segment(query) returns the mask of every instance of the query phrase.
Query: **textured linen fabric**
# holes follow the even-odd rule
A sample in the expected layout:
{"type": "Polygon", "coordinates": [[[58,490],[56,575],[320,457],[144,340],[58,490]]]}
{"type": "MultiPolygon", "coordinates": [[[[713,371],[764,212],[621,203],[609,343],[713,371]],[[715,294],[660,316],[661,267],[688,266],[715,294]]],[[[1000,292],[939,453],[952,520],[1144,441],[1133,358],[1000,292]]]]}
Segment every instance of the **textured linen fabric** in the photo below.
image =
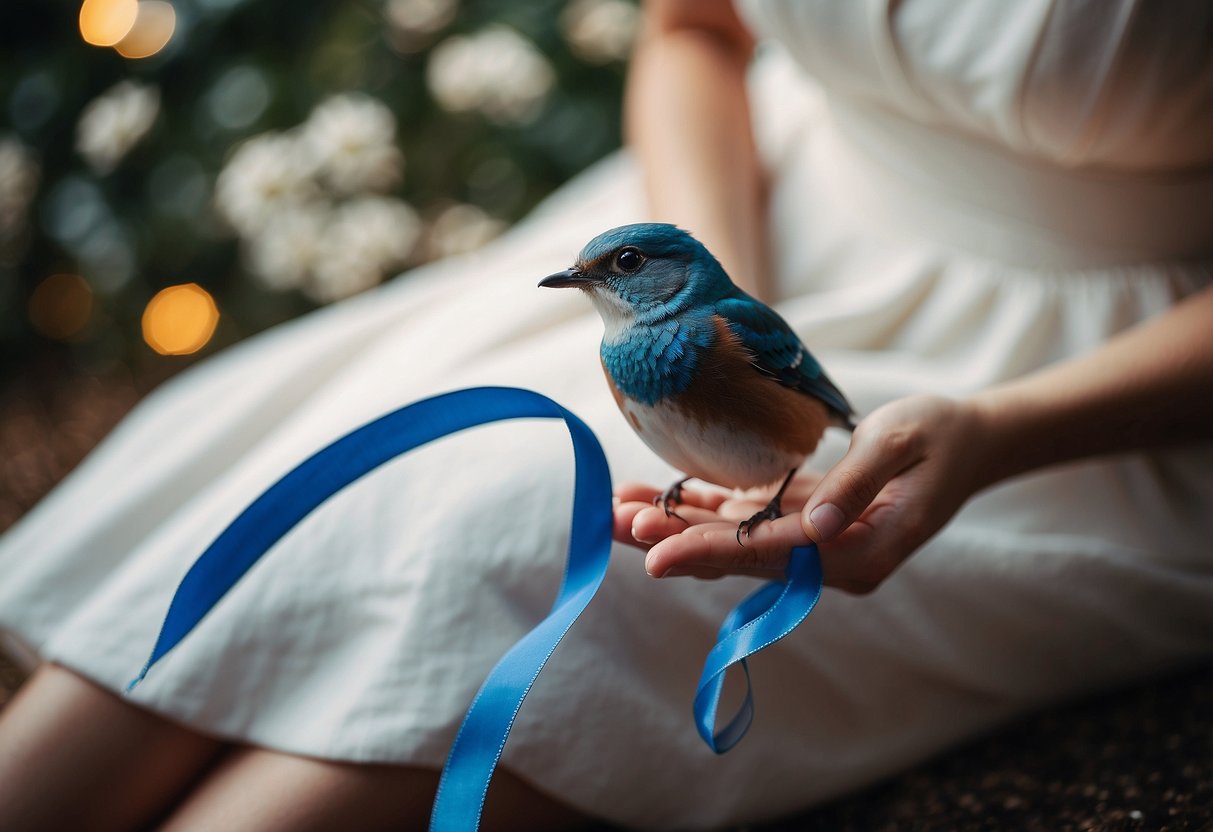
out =
{"type": "MultiPolygon", "coordinates": [[[[913,392],[960,396],[1089,349],[1213,281],[1213,69],[1209,5],[1195,2],[785,2],[746,2],[749,24],[769,36],[753,71],[754,127],[773,178],[770,239],[782,311],[861,412],[913,392]]],[[[982,493],[871,597],[829,591],[801,629],[751,663],[758,711],[751,734],[725,757],[710,753],[691,724],[693,689],[719,620],[753,583],[648,579],[636,550],[618,546],[605,586],[543,672],[520,715],[502,763],[549,793],[604,818],[644,828],[697,828],[774,817],[862,786],[1038,705],[1213,654],[1213,447],[1203,446],[1082,461],[1023,476],[982,493]]],[[[155,391],[59,488],[0,541],[0,625],[36,651],[118,691],[144,662],[176,584],[208,542],[263,489],[321,446],[377,415],[432,393],[478,384],[529,386],[584,417],[605,444],[616,480],[672,481],[676,474],[645,449],[616,411],[597,361],[601,322],[580,293],[538,291],[537,279],[568,264],[584,242],[606,227],[646,219],[639,168],[622,153],[577,178],[510,233],[479,253],[429,266],[382,288],[271,331],[210,359],[155,391]]],[[[476,688],[499,655],[547,611],[562,573],[572,478],[571,451],[560,424],[515,422],[475,430],[395,461],[344,491],[294,529],[142,683],[133,700],[204,732],[316,757],[439,766],[476,688]]],[[[822,470],[842,455],[848,437],[832,430],[810,465],[822,470]]]]}

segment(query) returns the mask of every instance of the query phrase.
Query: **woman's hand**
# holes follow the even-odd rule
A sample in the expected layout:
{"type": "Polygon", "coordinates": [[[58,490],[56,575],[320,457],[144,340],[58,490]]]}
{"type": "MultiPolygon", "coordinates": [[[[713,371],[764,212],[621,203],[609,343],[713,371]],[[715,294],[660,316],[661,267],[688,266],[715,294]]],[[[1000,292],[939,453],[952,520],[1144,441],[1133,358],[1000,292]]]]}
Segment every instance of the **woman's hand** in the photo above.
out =
{"type": "Polygon", "coordinates": [[[923,395],[893,401],[872,413],[856,427],[848,453],[825,475],[804,474],[796,477],[785,496],[784,508],[793,512],[774,521],[761,523],[738,545],[737,525],[764,506],[766,498],[753,493],[737,498],[685,490],[685,502],[676,509],[687,523],[652,505],[656,490],[643,486],[621,487],[615,515],[615,539],[648,549],[646,571],[657,577],[688,575],[711,579],[728,573],[781,578],[791,549],[812,540],[819,544],[826,584],[854,593],[871,592],[953,516],[970,496],[990,481],[985,460],[988,448],[980,409],[967,402],[923,395]]]}

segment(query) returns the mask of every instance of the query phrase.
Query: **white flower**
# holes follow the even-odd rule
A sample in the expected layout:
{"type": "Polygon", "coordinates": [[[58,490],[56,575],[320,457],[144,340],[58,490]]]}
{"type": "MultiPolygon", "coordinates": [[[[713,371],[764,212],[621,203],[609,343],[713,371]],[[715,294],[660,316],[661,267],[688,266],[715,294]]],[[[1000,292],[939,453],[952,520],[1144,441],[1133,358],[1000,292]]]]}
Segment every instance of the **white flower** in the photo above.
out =
{"type": "Polygon", "coordinates": [[[474,251],[502,233],[506,226],[503,221],[493,218],[476,205],[457,203],[446,208],[436,217],[429,231],[428,248],[429,257],[438,258],[474,251]]]}
{"type": "Polygon", "coordinates": [[[303,287],[304,292],[316,301],[327,302],[350,296],[378,284],[386,273],[402,265],[413,251],[420,234],[421,223],[415,211],[403,201],[389,198],[368,196],[348,201],[337,208],[324,234],[310,280],[303,287]]]}
{"type": "Polygon", "coordinates": [[[328,303],[349,297],[376,286],[382,278],[382,274],[371,260],[355,252],[342,251],[338,252],[327,252],[325,257],[317,262],[315,271],[307,283],[301,287],[306,296],[319,303],[328,303]]]}
{"type": "Polygon", "coordinates": [[[479,111],[492,121],[503,124],[524,123],[536,117],[554,84],[555,76],[550,64],[534,45],[511,28],[495,24],[474,35],[450,37],[432,51],[427,68],[427,79],[432,94],[442,107],[453,112],[479,111]]]}
{"type": "Polygon", "coordinates": [[[298,289],[317,301],[328,302],[349,296],[379,283],[387,272],[407,262],[420,235],[421,223],[412,207],[395,198],[364,194],[368,188],[385,187],[398,179],[404,159],[395,144],[395,120],[384,105],[366,96],[350,94],[331,97],[315,108],[306,123],[287,133],[263,133],[238,147],[220,173],[215,186],[215,205],[240,237],[246,268],[263,284],[274,289],[298,289]],[[351,193],[362,194],[333,205],[333,201],[351,193]]]}
{"type": "Polygon", "coordinates": [[[600,64],[627,59],[639,28],[639,14],[635,5],[625,0],[574,0],[562,13],[562,25],[566,38],[575,54],[587,63],[600,64]]]}
{"type": "Polygon", "coordinates": [[[345,94],[329,98],[315,108],[303,126],[301,140],[317,171],[334,190],[343,193],[355,193],[367,190],[385,190],[400,180],[403,164],[403,155],[395,143],[396,123],[391,111],[379,101],[361,94],[345,94]]]}
{"type": "Polygon", "coordinates": [[[473,39],[469,36],[455,36],[446,40],[432,51],[427,66],[427,80],[431,93],[441,106],[451,112],[466,112],[478,108],[483,96],[480,62],[473,39]]]}
{"type": "Polygon", "coordinates": [[[397,30],[408,35],[427,35],[437,32],[449,24],[454,18],[458,8],[458,0],[388,0],[386,8],[386,16],[390,24],[397,30]]]}
{"type": "Polygon", "coordinates": [[[331,248],[357,250],[385,269],[402,264],[412,252],[420,234],[421,222],[413,208],[400,200],[391,198],[367,196],[348,201],[338,208],[326,236],[326,245],[331,248]]]}
{"type": "Polygon", "coordinates": [[[272,289],[284,289],[297,288],[305,284],[322,251],[324,230],[332,217],[326,204],[318,202],[282,206],[271,215],[263,227],[247,241],[245,252],[246,262],[250,270],[262,284],[272,289]]]}
{"type": "Polygon", "coordinates": [[[122,81],[90,103],[83,112],[78,123],[76,147],[97,174],[106,174],[113,170],[121,160],[148,132],[156,120],[159,110],[159,94],[156,89],[128,81],[122,81]]]}
{"type": "Polygon", "coordinates": [[[40,168],[32,152],[17,140],[10,138],[0,139],[0,240],[4,239],[24,225],[28,206],[37,189],[40,173],[40,168]]]}
{"type": "Polygon", "coordinates": [[[219,174],[215,188],[215,203],[219,212],[241,236],[249,237],[261,230],[280,209],[312,199],[317,190],[312,178],[312,166],[309,154],[302,152],[298,140],[291,134],[265,133],[254,137],[238,147],[219,174]]]}

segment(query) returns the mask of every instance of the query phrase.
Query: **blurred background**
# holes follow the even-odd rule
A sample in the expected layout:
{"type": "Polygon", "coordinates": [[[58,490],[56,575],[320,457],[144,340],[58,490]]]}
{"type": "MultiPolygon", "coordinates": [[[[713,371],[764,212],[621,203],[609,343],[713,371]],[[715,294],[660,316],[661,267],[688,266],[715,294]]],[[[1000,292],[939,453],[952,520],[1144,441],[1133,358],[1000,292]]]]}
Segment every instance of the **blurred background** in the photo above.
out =
{"type": "Polygon", "coordinates": [[[8,0],[0,5],[0,412],[0,527],[14,521],[150,388],[192,362],[262,329],[365,290],[425,261],[474,249],[500,233],[558,185],[620,144],[620,92],[639,13],[631,0],[337,0],[304,4],[287,0],[8,0]]]}

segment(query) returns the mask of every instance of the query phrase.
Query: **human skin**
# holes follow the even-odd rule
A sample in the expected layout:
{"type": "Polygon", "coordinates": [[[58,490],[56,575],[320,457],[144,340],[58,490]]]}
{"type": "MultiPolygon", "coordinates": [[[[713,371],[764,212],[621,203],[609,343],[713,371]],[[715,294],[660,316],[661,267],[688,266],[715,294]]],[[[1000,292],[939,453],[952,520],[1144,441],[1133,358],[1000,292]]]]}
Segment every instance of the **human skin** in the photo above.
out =
{"type": "MultiPolygon", "coordinates": [[[[648,550],[644,566],[654,577],[782,574],[791,547],[819,542],[826,584],[857,593],[870,592],[933,535],[978,491],[1010,476],[1078,458],[1213,440],[1213,290],[1212,286],[1085,354],[959,400],[921,394],[890,402],[860,421],[845,457],[825,474],[800,474],[783,503],[796,512],[760,526],[739,543],[736,525],[766,504],[765,494],[736,498],[686,489],[679,519],[651,506],[660,489],[645,485],[625,485],[617,491],[615,538],[648,550]]],[[[654,215],[695,231],[745,289],[769,301],[771,292],[761,244],[765,239],[764,182],[750,133],[744,76],[753,45],[729,3],[672,0],[650,6],[646,44],[637,56],[627,109],[629,141],[642,162],[654,215]]]]}

